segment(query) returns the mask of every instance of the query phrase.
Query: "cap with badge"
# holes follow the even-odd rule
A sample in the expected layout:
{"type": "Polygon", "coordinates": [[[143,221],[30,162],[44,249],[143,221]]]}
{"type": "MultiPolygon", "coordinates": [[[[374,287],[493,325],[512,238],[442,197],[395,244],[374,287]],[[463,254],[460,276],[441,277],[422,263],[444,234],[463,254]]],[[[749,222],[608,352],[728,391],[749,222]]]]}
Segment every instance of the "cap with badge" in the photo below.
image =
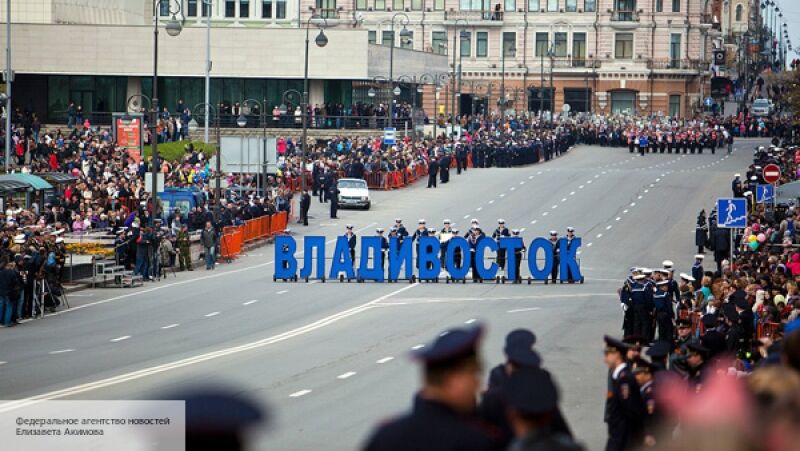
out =
{"type": "Polygon", "coordinates": [[[661,340],[655,343],[645,352],[646,355],[654,359],[658,359],[663,358],[669,355],[671,350],[671,346],[669,342],[661,340]]]}
{"type": "Polygon", "coordinates": [[[640,349],[645,346],[649,345],[649,340],[644,337],[637,335],[631,335],[624,338],[623,342],[631,347],[640,349]]]}
{"type": "Polygon", "coordinates": [[[479,324],[469,328],[457,328],[448,330],[439,335],[433,343],[418,350],[413,353],[414,358],[421,362],[427,367],[446,366],[450,364],[455,363],[465,358],[475,357],[478,343],[483,335],[484,330],[482,325],[479,324]]]}
{"type": "Polygon", "coordinates": [[[670,260],[664,260],[662,263],[663,268],[667,270],[672,270],[674,266],[674,263],[670,260]]]}
{"type": "Polygon", "coordinates": [[[693,257],[697,260],[704,260],[705,256],[701,254],[697,254],[693,257]]]}
{"type": "Polygon", "coordinates": [[[382,228],[377,228],[376,231],[376,233],[383,233],[384,231],[384,229],[382,228]]]}
{"type": "Polygon", "coordinates": [[[505,341],[504,352],[510,362],[520,367],[539,367],[541,364],[541,358],[537,352],[532,349],[536,341],[536,337],[534,333],[526,329],[516,329],[508,334],[505,341]]]}
{"type": "Polygon", "coordinates": [[[575,229],[572,227],[567,227],[566,231],[569,233],[574,233],[575,229]]]}
{"type": "Polygon", "coordinates": [[[520,230],[518,229],[513,229],[512,232],[513,235],[518,235],[520,234],[520,230]]]}
{"type": "Polygon", "coordinates": [[[628,351],[629,347],[628,345],[621,341],[605,334],[604,338],[605,346],[605,352],[619,352],[624,354],[628,351]]]}
{"type": "Polygon", "coordinates": [[[684,280],[688,282],[694,282],[695,280],[695,278],[685,273],[680,273],[679,277],[683,280],[684,280]]]}
{"type": "Polygon", "coordinates": [[[558,234],[558,232],[556,231],[552,231],[552,229],[549,233],[551,237],[557,236],[558,234]]]}
{"type": "Polygon", "coordinates": [[[503,219],[498,219],[497,222],[499,224],[505,224],[505,220],[503,219]]]}
{"type": "Polygon", "coordinates": [[[418,224],[426,224],[426,221],[423,219],[419,219],[418,222],[418,224]]]}
{"type": "Polygon", "coordinates": [[[349,224],[347,224],[346,227],[346,229],[351,230],[353,229],[353,225],[349,224]]]}
{"type": "Polygon", "coordinates": [[[644,359],[640,357],[631,360],[633,374],[649,373],[653,373],[653,367],[651,363],[644,359]]]}

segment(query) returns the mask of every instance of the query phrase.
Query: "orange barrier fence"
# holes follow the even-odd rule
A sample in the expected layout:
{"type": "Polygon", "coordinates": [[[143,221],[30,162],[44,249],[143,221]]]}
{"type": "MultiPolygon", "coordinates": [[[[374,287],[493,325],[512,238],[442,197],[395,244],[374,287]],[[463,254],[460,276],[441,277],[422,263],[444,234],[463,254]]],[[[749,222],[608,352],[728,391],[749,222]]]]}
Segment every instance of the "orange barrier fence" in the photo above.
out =
{"type": "Polygon", "coordinates": [[[762,338],[769,337],[773,336],[781,324],[779,323],[768,322],[764,323],[759,322],[757,325],[757,338],[761,339],[762,338]]]}
{"type": "Polygon", "coordinates": [[[280,212],[273,215],[260,217],[246,221],[243,225],[236,226],[224,227],[220,242],[220,255],[223,260],[229,261],[241,254],[242,250],[244,244],[271,237],[285,232],[288,226],[289,216],[288,212],[280,212]]]}

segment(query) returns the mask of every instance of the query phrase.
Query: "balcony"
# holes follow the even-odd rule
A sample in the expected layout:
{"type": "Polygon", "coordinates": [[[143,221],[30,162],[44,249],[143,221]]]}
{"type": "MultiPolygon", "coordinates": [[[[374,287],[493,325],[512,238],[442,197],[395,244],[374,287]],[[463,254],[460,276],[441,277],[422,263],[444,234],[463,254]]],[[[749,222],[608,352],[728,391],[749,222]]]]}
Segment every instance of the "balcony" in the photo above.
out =
{"type": "Polygon", "coordinates": [[[557,57],[552,59],[552,68],[575,68],[592,69],[596,69],[600,67],[600,61],[592,59],[581,58],[563,57],[557,57]]]}
{"type": "Polygon", "coordinates": [[[610,14],[610,20],[612,28],[626,30],[634,29],[639,26],[640,16],[639,11],[629,10],[607,10],[610,14]]]}
{"type": "Polygon", "coordinates": [[[503,11],[482,10],[468,11],[451,9],[444,12],[444,20],[448,25],[452,25],[459,20],[466,21],[470,23],[480,22],[482,26],[490,26],[494,25],[499,26],[503,25],[503,11]]]}
{"type": "Polygon", "coordinates": [[[647,68],[653,70],[677,70],[688,71],[707,70],[709,67],[709,62],[700,60],[682,59],[675,59],[668,58],[664,59],[660,59],[648,60],[647,64],[647,68]]]}

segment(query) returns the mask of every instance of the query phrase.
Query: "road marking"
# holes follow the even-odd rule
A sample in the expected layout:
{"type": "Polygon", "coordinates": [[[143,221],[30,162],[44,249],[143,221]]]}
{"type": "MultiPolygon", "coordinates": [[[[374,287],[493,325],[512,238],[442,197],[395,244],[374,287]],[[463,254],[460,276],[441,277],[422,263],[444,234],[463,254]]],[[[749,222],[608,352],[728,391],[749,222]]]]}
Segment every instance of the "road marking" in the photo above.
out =
{"type": "Polygon", "coordinates": [[[251,301],[247,301],[241,304],[244,306],[246,306],[251,305],[259,301],[257,300],[249,300],[251,301]]]}
{"type": "Polygon", "coordinates": [[[478,212],[480,212],[482,209],[482,207],[479,207],[475,210],[478,212]]]}
{"type": "Polygon", "coordinates": [[[506,194],[503,193],[499,194],[499,197],[505,197],[505,195],[506,194]]]}
{"type": "Polygon", "coordinates": [[[463,219],[467,219],[471,216],[468,214],[464,216],[463,219]]]}
{"type": "Polygon", "coordinates": [[[599,175],[595,175],[594,177],[595,179],[599,178],[599,175]]]}
{"type": "Polygon", "coordinates": [[[575,195],[575,191],[571,191],[573,192],[570,192],[570,196],[571,196],[575,195]]]}
{"type": "Polygon", "coordinates": [[[630,204],[630,207],[633,207],[637,205],[635,204],[637,203],[633,202],[630,204]]]}
{"type": "Polygon", "coordinates": [[[566,202],[567,200],[567,198],[562,198],[561,202],[566,202]]]}
{"type": "Polygon", "coordinates": [[[412,347],[410,348],[413,350],[417,350],[422,348],[426,346],[423,344],[419,344],[412,347]]]}
{"type": "Polygon", "coordinates": [[[6,361],[0,361],[0,365],[3,365],[7,363],[6,361]]]}
{"type": "Polygon", "coordinates": [[[587,247],[591,247],[593,244],[594,243],[590,242],[587,244],[587,247]]]}
{"type": "Polygon", "coordinates": [[[620,221],[621,219],[621,217],[617,217],[616,216],[615,221],[620,221]]]}
{"type": "Polygon", "coordinates": [[[169,325],[163,326],[160,328],[163,329],[165,329],[163,330],[174,328],[180,326],[180,324],[178,323],[174,323],[169,325]]]}
{"type": "Polygon", "coordinates": [[[536,221],[535,219],[531,221],[531,224],[536,224],[537,223],[537,219],[536,221]]]}
{"type": "Polygon", "coordinates": [[[351,377],[357,374],[356,372],[350,371],[337,376],[338,379],[346,379],[351,377]]]}
{"type": "Polygon", "coordinates": [[[524,228],[519,229],[520,233],[524,232],[526,229],[527,228],[522,227],[524,228]]]}
{"type": "Polygon", "coordinates": [[[203,316],[207,317],[213,317],[218,315],[221,313],[218,311],[214,311],[216,312],[214,312],[209,313],[203,316]]]}
{"type": "Polygon", "coordinates": [[[465,324],[471,324],[477,321],[477,320],[473,318],[474,319],[470,319],[466,321],[465,320],[465,324]]]}
{"type": "Polygon", "coordinates": [[[494,200],[490,200],[489,199],[488,204],[493,204],[494,202],[494,200]]]}
{"type": "Polygon", "coordinates": [[[120,342],[131,338],[131,336],[130,335],[127,335],[123,336],[109,340],[112,342],[120,342]]]}
{"type": "Polygon", "coordinates": [[[646,189],[642,192],[646,193],[649,193],[649,189],[646,189]]]}
{"type": "Polygon", "coordinates": [[[58,354],[67,353],[75,351],[75,349],[64,349],[62,350],[50,351],[49,354],[54,355],[58,354]]]}
{"type": "Polygon", "coordinates": [[[279,295],[287,293],[289,291],[285,289],[286,290],[277,291],[279,292],[275,293],[279,295]]]}
{"type": "Polygon", "coordinates": [[[301,397],[308,394],[312,392],[312,390],[308,389],[304,389],[291,394],[288,396],[294,398],[301,397]]]}
{"type": "Polygon", "coordinates": [[[624,211],[623,209],[623,214],[626,214],[630,211],[626,209],[624,211]]]}
{"type": "Polygon", "coordinates": [[[552,209],[557,209],[558,207],[558,205],[554,205],[553,204],[552,209]]]}
{"type": "MultiPolygon", "coordinates": [[[[139,379],[171,370],[181,368],[227,356],[275,344],[325,327],[347,318],[369,310],[383,301],[408,290],[417,287],[420,283],[415,283],[386,294],[363,304],[344,310],[291,330],[259,340],[232,347],[222,349],[143,369],[91,382],[5,403],[0,406],[0,412],[9,411],[30,405],[42,400],[58,399],[114,385],[139,379]]],[[[131,336],[119,337],[125,340],[131,336]]]]}
{"type": "Polygon", "coordinates": [[[534,177],[533,175],[530,175],[529,178],[530,179],[532,180],[534,177]]]}
{"type": "Polygon", "coordinates": [[[515,191],[516,189],[516,187],[512,187],[511,186],[510,191],[515,191]]]}
{"type": "Polygon", "coordinates": [[[612,225],[608,225],[606,228],[606,230],[610,230],[612,227],[612,225]]]}
{"type": "Polygon", "coordinates": [[[583,189],[584,187],[584,185],[580,185],[579,188],[579,189],[583,189]]]}
{"type": "Polygon", "coordinates": [[[387,356],[376,361],[377,364],[383,364],[388,362],[394,359],[395,358],[391,356],[387,356]]]}
{"type": "Polygon", "coordinates": [[[537,175],[541,175],[542,173],[542,171],[538,171],[537,174],[537,175]]]}
{"type": "Polygon", "coordinates": [[[604,235],[602,233],[598,233],[596,236],[596,238],[600,238],[604,235]]]}
{"type": "Polygon", "coordinates": [[[542,216],[546,216],[550,213],[547,212],[544,212],[543,211],[542,216]]]}
{"type": "Polygon", "coordinates": [[[594,181],[593,180],[589,180],[585,183],[590,184],[594,181]]]}
{"type": "Polygon", "coordinates": [[[531,308],[522,308],[518,309],[508,310],[507,313],[514,313],[532,311],[536,311],[542,309],[538,307],[533,307],[531,308]]]}
{"type": "Polygon", "coordinates": [[[526,183],[524,181],[520,181],[520,185],[524,185],[526,183]]]}
{"type": "Polygon", "coordinates": [[[661,180],[662,179],[658,178],[657,177],[656,182],[660,182],[661,180]]]}

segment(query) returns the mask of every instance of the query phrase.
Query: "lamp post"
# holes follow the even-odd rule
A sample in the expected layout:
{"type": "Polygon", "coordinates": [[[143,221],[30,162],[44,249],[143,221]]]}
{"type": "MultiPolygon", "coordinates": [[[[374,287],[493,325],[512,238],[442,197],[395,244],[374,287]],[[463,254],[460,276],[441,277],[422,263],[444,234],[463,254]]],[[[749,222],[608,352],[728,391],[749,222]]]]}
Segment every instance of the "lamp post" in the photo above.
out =
{"type": "MultiPolygon", "coordinates": [[[[410,21],[409,17],[404,13],[400,12],[393,15],[391,19],[391,30],[392,38],[390,48],[389,69],[388,80],[391,90],[393,85],[393,57],[395,44],[394,31],[395,24],[397,17],[401,18],[400,23],[403,27],[400,33],[400,39],[410,39],[411,34],[407,27],[410,21]]],[[[388,107],[388,127],[392,128],[394,104],[393,98],[390,95],[390,99],[388,107]]]]}
{"type": "MultiPolygon", "coordinates": [[[[302,117],[302,121],[303,131],[302,135],[303,143],[300,153],[301,159],[301,190],[305,192],[305,161],[306,151],[305,146],[307,138],[306,137],[306,129],[307,125],[305,111],[304,109],[301,113],[302,117]]],[[[287,105],[292,102],[290,100],[292,95],[293,96],[300,98],[301,102],[305,99],[305,95],[294,89],[288,89],[282,93],[281,100],[281,104],[279,107],[279,111],[282,116],[286,116],[289,111],[287,105]]]]}
{"type": "MultiPolygon", "coordinates": [[[[244,108],[250,108],[246,106],[252,104],[259,108],[259,121],[261,122],[262,132],[262,161],[261,168],[264,187],[266,182],[266,170],[267,166],[266,155],[266,114],[265,109],[266,103],[266,99],[260,102],[254,99],[247,99],[239,103],[242,105],[242,111],[237,119],[237,125],[241,128],[247,126],[248,120],[244,113],[244,108]]],[[[257,191],[262,185],[262,183],[257,176],[256,180],[257,182],[257,191]]]]}
{"type": "Polygon", "coordinates": [[[454,24],[453,43],[453,53],[452,60],[454,77],[451,78],[452,93],[453,93],[451,100],[451,126],[454,131],[455,128],[457,111],[460,111],[460,104],[457,110],[455,101],[456,95],[460,97],[461,85],[461,56],[460,46],[457,45],[457,38],[465,39],[467,34],[463,29],[459,32],[459,23],[463,22],[464,26],[468,26],[466,19],[457,19],[454,24]],[[459,62],[458,71],[456,71],[456,55],[459,55],[459,62]],[[458,81],[458,89],[456,89],[456,78],[458,81]]]}
{"type": "Polygon", "coordinates": [[[515,44],[513,44],[507,49],[503,43],[502,47],[501,70],[501,97],[500,101],[501,113],[501,123],[505,121],[506,98],[505,83],[505,60],[508,53],[516,51],[515,44]]]}
{"type": "Polygon", "coordinates": [[[11,155],[11,135],[12,125],[11,121],[12,85],[11,46],[11,0],[7,0],[6,5],[6,66],[5,77],[6,89],[3,102],[6,110],[5,137],[5,168],[7,174],[9,172],[11,155]]]}
{"type": "Polygon", "coordinates": [[[153,139],[151,161],[152,185],[151,189],[152,205],[151,226],[157,213],[156,207],[157,201],[157,177],[159,170],[158,137],[157,133],[158,113],[158,61],[159,7],[166,2],[168,15],[172,18],[164,25],[168,35],[172,37],[178,36],[182,30],[182,24],[177,20],[177,16],[181,11],[181,2],[169,0],[154,0],[153,4],[154,34],[154,53],[152,87],[151,110],[151,132],[153,139]],[[176,6],[173,11],[173,4],[176,6]]]}
{"type": "Polygon", "coordinates": [[[305,160],[307,140],[308,113],[309,55],[309,49],[310,27],[312,20],[322,21],[322,26],[319,26],[320,30],[315,40],[316,47],[324,48],[328,43],[328,39],[324,32],[323,28],[327,26],[327,19],[318,15],[314,14],[307,20],[306,25],[304,67],[304,76],[301,113],[302,119],[301,167],[301,189],[305,192],[305,160]]]}
{"type": "Polygon", "coordinates": [[[553,81],[553,71],[555,51],[554,42],[553,42],[550,47],[548,51],[548,55],[550,59],[550,82],[549,93],[550,115],[549,114],[550,129],[553,129],[554,113],[555,105],[553,81]]]}
{"type": "Polygon", "coordinates": [[[404,84],[408,85],[412,93],[412,107],[411,112],[412,128],[414,128],[416,135],[416,130],[414,122],[414,110],[417,105],[417,93],[422,93],[423,91],[422,85],[418,83],[416,75],[412,76],[406,75],[402,75],[397,78],[398,86],[394,91],[398,91],[400,90],[399,86],[404,84]]]}
{"type": "Polygon", "coordinates": [[[215,183],[216,184],[214,193],[215,205],[214,214],[215,222],[219,227],[221,219],[222,194],[221,181],[221,146],[219,110],[214,106],[203,102],[195,105],[190,112],[191,118],[189,124],[189,128],[190,132],[196,131],[198,127],[198,123],[195,119],[196,111],[203,111],[203,119],[204,123],[210,123],[207,119],[208,114],[213,114],[216,139],[216,147],[215,154],[216,158],[215,183]]]}
{"type": "MultiPolygon", "coordinates": [[[[211,59],[211,20],[212,4],[213,0],[202,0],[202,6],[203,10],[200,15],[205,15],[206,19],[206,56],[205,79],[204,78],[205,88],[204,101],[206,105],[210,104],[210,83],[211,59]]],[[[209,116],[209,110],[205,111],[204,143],[209,144],[209,124],[208,120],[209,116]]]]}

